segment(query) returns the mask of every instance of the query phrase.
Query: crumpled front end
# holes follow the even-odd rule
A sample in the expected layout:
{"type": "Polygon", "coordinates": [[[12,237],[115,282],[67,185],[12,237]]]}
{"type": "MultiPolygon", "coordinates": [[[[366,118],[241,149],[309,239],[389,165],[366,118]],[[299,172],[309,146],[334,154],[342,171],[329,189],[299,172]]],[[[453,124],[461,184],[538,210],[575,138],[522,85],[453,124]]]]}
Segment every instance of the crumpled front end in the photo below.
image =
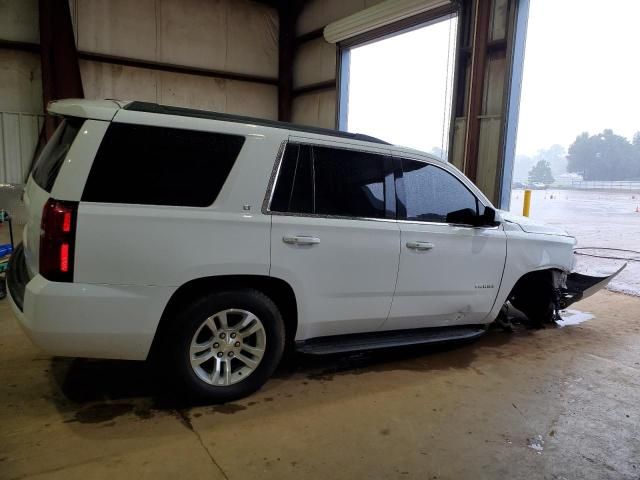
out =
{"type": "Polygon", "coordinates": [[[557,275],[558,303],[558,308],[563,309],[580,300],[587,298],[608,285],[610,281],[614,278],[626,267],[627,262],[615,272],[607,276],[592,276],[574,272],[567,274],[557,275]]]}

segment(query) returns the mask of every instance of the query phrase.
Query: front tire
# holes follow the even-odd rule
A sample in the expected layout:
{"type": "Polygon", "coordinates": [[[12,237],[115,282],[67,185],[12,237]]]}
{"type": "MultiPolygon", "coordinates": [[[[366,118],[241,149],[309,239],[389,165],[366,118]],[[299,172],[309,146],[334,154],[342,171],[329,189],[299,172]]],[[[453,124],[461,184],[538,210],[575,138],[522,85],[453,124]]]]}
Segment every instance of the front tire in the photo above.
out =
{"type": "Polygon", "coordinates": [[[510,299],[512,305],[526,315],[534,327],[539,328],[543,328],[545,324],[553,324],[555,319],[555,291],[551,276],[544,271],[539,274],[529,276],[521,280],[510,299]]]}
{"type": "Polygon", "coordinates": [[[553,324],[555,317],[555,307],[552,299],[549,295],[541,298],[532,298],[516,299],[512,301],[513,306],[526,315],[534,328],[543,328],[545,324],[553,324]]]}
{"type": "Polygon", "coordinates": [[[177,316],[173,332],[169,339],[169,357],[174,367],[174,379],[192,400],[217,403],[229,401],[247,396],[260,388],[274,372],[283,354],[285,341],[284,323],[277,307],[270,298],[257,290],[245,289],[215,293],[201,298],[183,308],[177,316]]]}

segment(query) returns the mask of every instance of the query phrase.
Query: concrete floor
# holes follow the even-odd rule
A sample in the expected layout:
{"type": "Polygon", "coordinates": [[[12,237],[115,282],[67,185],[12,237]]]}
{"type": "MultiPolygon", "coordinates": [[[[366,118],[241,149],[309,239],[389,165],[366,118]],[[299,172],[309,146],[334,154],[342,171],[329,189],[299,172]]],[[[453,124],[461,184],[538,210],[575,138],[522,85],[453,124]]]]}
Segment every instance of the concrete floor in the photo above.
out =
{"type": "Polygon", "coordinates": [[[427,479],[494,478],[639,479],[640,470],[640,299],[604,291],[576,305],[576,309],[593,314],[595,318],[579,325],[533,331],[520,328],[511,334],[493,330],[476,343],[457,347],[418,349],[317,359],[299,358],[287,363],[259,393],[235,403],[219,406],[187,407],[176,402],[152,380],[143,363],[57,359],[37,351],[19,329],[6,301],[0,301],[0,479],[34,478],[208,478],[212,479],[303,478],[334,479],[377,478],[427,479]]]}

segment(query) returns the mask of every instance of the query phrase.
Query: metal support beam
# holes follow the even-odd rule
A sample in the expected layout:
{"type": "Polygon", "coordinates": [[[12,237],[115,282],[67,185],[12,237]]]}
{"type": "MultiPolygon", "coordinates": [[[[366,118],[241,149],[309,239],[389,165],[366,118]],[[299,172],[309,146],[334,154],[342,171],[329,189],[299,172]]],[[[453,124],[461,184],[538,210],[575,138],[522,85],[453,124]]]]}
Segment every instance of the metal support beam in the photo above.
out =
{"type": "Polygon", "coordinates": [[[515,7],[514,32],[512,39],[510,70],[510,78],[507,88],[507,100],[504,139],[504,157],[502,174],[499,178],[499,208],[509,210],[510,204],[512,183],[519,115],[519,111],[523,73],[525,46],[528,22],[529,0],[517,0],[515,7]]]}
{"type": "MultiPolygon", "coordinates": [[[[203,76],[208,77],[264,84],[277,86],[279,83],[277,78],[271,77],[247,74],[221,71],[159,62],[129,58],[93,52],[79,51],[77,53],[79,60],[84,60],[130,67],[190,75],[203,76]]],[[[42,48],[37,43],[9,41],[0,39],[0,48],[3,49],[23,51],[40,54],[42,48]]]]}
{"type": "MultiPolygon", "coordinates": [[[[39,0],[41,67],[42,75],[43,100],[45,107],[52,100],[63,98],[83,98],[84,96],[73,29],[68,1],[39,0]]],[[[53,134],[57,122],[55,118],[47,116],[45,120],[45,136],[48,140],[53,134]]]]}
{"type": "Polygon", "coordinates": [[[349,106],[348,104],[349,96],[351,53],[350,49],[337,48],[337,64],[338,68],[336,73],[337,75],[337,98],[338,102],[336,108],[336,126],[338,130],[347,131],[348,127],[348,114],[349,106]]]}
{"type": "Polygon", "coordinates": [[[12,41],[8,40],[0,39],[0,48],[10,50],[14,50],[32,53],[36,54],[40,54],[40,45],[36,43],[16,41],[12,41]]]}
{"type": "Polygon", "coordinates": [[[270,77],[248,74],[220,71],[203,68],[186,66],[146,60],[135,59],[93,52],[79,51],[77,56],[82,60],[92,61],[123,66],[175,73],[209,77],[231,80],[241,81],[271,85],[278,85],[278,79],[270,77]]]}
{"type": "Polygon", "coordinates": [[[480,129],[480,115],[482,114],[483,90],[486,66],[487,51],[492,1],[488,0],[474,0],[474,13],[471,57],[470,82],[468,98],[467,122],[464,158],[464,173],[475,183],[477,175],[480,129]]]}
{"type": "Polygon", "coordinates": [[[329,80],[316,83],[297,88],[293,90],[293,97],[307,94],[320,92],[328,90],[332,90],[336,89],[336,79],[331,79],[333,80],[329,80]]]}
{"type": "Polygon", "coordinates": [[[278,10],[279,22],[279,55],[278,78],[278,120],[283,121],[290,122],[293,102],[293,69],[295,49],[295,26],[299,11],[299,2],[292,0],[288,2],[282,2],[278,10]]]}
{"type": "Polygon", "coordinates": [[[296,48],[305,43],[315,40],[323,38],[324,27],[317,29],[301,35],[295,38],[295,44],[296,48]]]}

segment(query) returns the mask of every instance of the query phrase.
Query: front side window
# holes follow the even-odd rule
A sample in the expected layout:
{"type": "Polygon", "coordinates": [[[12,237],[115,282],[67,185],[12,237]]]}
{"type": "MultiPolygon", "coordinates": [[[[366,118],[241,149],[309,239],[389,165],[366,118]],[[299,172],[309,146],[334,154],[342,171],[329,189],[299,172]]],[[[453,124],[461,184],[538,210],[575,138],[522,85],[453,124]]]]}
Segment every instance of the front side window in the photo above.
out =
{"type": "Polygon", "coordinates": [[[82,201],[113,203],[202,207],[210,206],[217,197],[244,143],[244,136],[141,125],[111,123],[99,148],[82,195],[82,201]]]}
{"type": "Polygon", "coordinates": [[[400,199],[403,204],[400,208],[400,212],[406,211],[406,220],[412,220],[434,222],[447,222],[447,216],[452,213],[467,209],[472,210],[477,216],[478,212],[477,199],[458,179],[443,169],[427,163],[412,160],[402,159],[402,174],[404,189],[404,200],[400,199]]]}
{"type": "Polygon", "coordinates": [[[271,210],[277,212],[312,214],[331,216],[366,218],[386,218],[385,201],[385,156],[364,152],[336,148],[289,144],[285,152],[271,204],[271,210]]]}

